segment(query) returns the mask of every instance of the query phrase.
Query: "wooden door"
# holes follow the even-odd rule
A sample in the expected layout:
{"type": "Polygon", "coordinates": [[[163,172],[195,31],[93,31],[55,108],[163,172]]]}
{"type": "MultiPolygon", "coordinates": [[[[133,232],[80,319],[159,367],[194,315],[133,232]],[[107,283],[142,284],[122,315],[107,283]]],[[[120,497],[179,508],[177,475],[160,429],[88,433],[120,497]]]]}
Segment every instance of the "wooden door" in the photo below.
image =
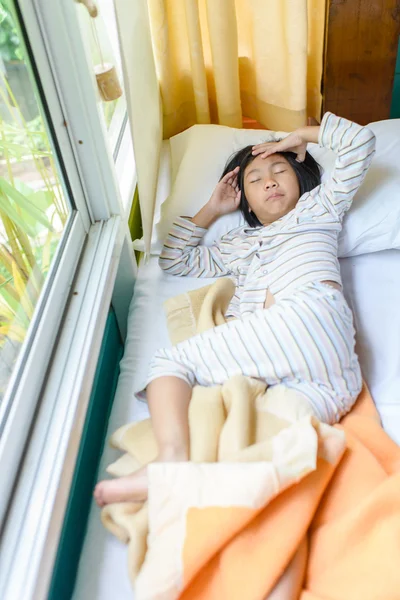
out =
{"type": "Polygon", "coordinates": [[[400,0],[328,0],[328,6],[324,72],[323,83],[323,112],[328,110],[364,125],[373,121],[389,118],[390,112],[398,42],[400,31],[400,0]]]}

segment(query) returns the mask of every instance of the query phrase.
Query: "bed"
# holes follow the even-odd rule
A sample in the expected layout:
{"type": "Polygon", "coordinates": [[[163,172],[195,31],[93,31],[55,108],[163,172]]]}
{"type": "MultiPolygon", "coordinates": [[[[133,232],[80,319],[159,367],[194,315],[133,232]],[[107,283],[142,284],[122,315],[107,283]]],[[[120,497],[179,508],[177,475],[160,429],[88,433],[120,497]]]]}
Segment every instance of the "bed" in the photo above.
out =
{"type": "MultiPolygon", "coordinates": [[[[353,311],[357,333],[357,350],[364,376],[379,411],[384,429],[400,445],[400,283],[400,258],[399,241],[400,205],[399,201],[400,177],[397,162],[400,139],[400,119],[372,124],[377,136],[377,155],[363,185],[363,193],[347,218],[341,242],[342,255],[355,255],[340,259],[345,295],[353,311]]],[[[169,345],[163,303],[166,299],[191,289],[207,285],[211,280],[168,276],[158,265],[158,254],[173,214],[180,214],[190,194],[192,215],[199,209],[217,181],[226,157],[235,149],[265,138],[266,132],[236,130],[226,127],[198,125],[163,143],[156,198],[152,253],[148,261],[141,261],[129,313],[128,331],[118,384],[107,432],[107,438],[121,425],[148,417],[147,405],[135,397],[135,392],[142,389],[151,357],[158,348],[169,345]],[[196,163],[196,174],[191,168],[196,163]]],[[[97,506],[92,502],[87,531],[81,555],[73,600],[102,600],[132,598],[132,589],[128,576],[126,548],[103,528],[97,506]]],[[[105,468],[120,454],[106,445],[100,462],[99,479],[106,477],[105,468]]],[[[320,148],[315,147],[316,157],[328,173],[333,157],[321,154],[320,148]]],[[[218,237],[224,232],[218,223],[212,235],[218,237]]],[[[237,225],[228,221],[221,227],[232,228],[237,225]]]]}
{"type": "MultiPolygon", "coordinates": [[[[387,250],[379,252],[341,259],[341,270],[347,299],[354,312],[357,331],[357,349],[365,379],[379,410],[384,428],[400,444],[400,371],[399,367],[400,347],[400,314],[398,310],[400,303],[400,250],[387,250]]],[[[124,423],[148,417],[147,406],[134,396],[133,389],[140,389],[141,378],[145,376],[148,362],[155,348],[169,344],[162,304],[165,299],[195,287],[206,285],[209,281],[168,276],[158,267],[158,260],[155,256],[139,268],[134,297],[130,309],[128,333],[118,386],[108,428],[108,436],[124,423]]],[[[128,578],[126,548],[101,526],[98,507],[93,503],[80,562],[74,596],[74,600],[108,600],[112,597],[132,599],[132,589],[128,578]]],[[[104,477],[106,466],[116,458],[117,453],[106,445],[100,464],[99,476],[104,477]]]]}

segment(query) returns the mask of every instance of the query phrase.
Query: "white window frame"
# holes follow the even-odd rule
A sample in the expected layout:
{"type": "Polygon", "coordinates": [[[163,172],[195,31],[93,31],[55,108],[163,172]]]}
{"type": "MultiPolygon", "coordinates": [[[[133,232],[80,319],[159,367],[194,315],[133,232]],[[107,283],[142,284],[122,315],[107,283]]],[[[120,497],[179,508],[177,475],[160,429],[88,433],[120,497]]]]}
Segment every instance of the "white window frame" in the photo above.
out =
{"type": "MultiPolygon", "coordinates": [[[[118,158],[116,167],[107,146],[107,132],[96,106],[96,83],[85,59],[74,1],[19,0],[19,7],[39,72],[54,130],[77,209],[61,258],[61,262],[49,289],[48,296],[32,345],[37,354],[28,357],[13,400],[14,420],[7,421],[7,429],[0,441],[0,472],[11,474],[0,496],[0,522],[11,497],[0,543],[0,597],[4,600],[28,600],[32,598],[46,598],[64,516],[107,314],[113,296],[126,299],[115,310],[122,331],[126,325],[128,300],[132,294],[136,268],[132,252],[125,208],[129,202],[122,202],[118,180],[118,158]],[[12,442],[20,424],[19,418],[25,419],[21,435],[12,442]]],[[[133,165],[122,189],[133,196],[135,175],[133,165]]]]}
{"type": "Polygon", "coordinates": [[[112,117],[111,122],[108,128],[108,137],[111,150],[113,155],[114,161],[116,160],[118,155],[119,149],[119,142],[124,132],[127,121],[127,111],[126,107],[123,102],[118,102],[114,113],[112,117]]]}
{"type": "Polygon", "coordinates": [[[119,143],[118,153],[115,159],[115,166],[117,178],[119,185],[120,192],[123,208],[123,213],[128,220],[131,211],[135,189],[137,185],[137,177],[136,172],[132,138],[128,119],[126,119],[120,144],[119,143]]]}

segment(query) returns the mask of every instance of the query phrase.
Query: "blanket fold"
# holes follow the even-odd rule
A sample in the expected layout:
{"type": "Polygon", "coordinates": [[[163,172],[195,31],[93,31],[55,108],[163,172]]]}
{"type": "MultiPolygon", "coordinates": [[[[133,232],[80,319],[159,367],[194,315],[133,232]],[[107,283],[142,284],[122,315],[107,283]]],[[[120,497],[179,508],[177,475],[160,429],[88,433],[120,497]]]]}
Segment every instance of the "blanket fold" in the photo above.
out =
{"type": "MultiPolygon", "coordinates": [[[[128,546],[129,574],[135,586],[136,600],[266,600],[281,584],[297,551],[308,537],[308,561],[299,581],[303,590],[289,592],[286,598],[299,597],[303,600],[399,600],[400,570],[395,566],[400,557],[400,449],[381,428],[378,414],[365,385],[353,410],[334,428],[318,421],[304,397],[280,385],[267,389],[264,382],[239,376],[230,379],[224,385],[207,388],[196,386],[193,391],[189,412],[191,463],[154,463],[149,465],[149,500],[145,505],[122,503],[105,506],[101,515],[103,525],[128,546]]],[[[219,279],[214,285],[170,299],[166,304],[169,333],[173,344],[225,321],[224,315],[234,289],[231,279],[219,279]]],[[[111,438],[111,444],[125,453],[106,470],[115,477],[132,473],[155,458],[157,450],[150,420],[122,426],[111,438]]]]}

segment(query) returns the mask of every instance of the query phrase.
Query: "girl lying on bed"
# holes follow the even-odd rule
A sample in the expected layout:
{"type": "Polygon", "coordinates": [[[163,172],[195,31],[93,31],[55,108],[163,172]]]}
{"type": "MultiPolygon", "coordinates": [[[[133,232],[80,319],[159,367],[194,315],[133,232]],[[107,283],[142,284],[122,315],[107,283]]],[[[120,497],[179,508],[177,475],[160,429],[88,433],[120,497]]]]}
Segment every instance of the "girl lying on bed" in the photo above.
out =
{"type": "MultiPolygon", "coordinates": [[[[240,374],[265,381],[268,386],[283,384],[303,394],[320,420],[332,425],[351,409],[361,389],[361,372],[354,348],[355,342],[352,314],[343,296],[338,257],[338,238],[344,216],[365,176],[375,151],[375,137],[371,130],[326,112],[320,126],[300,128],[282,140],[246,147],[232,157],[210,199],[194,218],[178,217],[166,240],[160,259],[160,265],[167,273],[181,276],[212,277],[231,276],[235,281],[236,291],[225,315],[234,319],[170,348],[158,350],[150,366],[146,390],[147,398],[159,451],[158,461],[186,461],[189,453],[188,408],[194,384],[205,386],[222,384],[230,377],[240,374]],[[237,209],[241,210],[247,223],[229,232],[210,248],[200,243],[208,227],[219,217],[237,209]],[[311,141],[333,150],[337,156],[333,172],[328,180],[321,184],[319,166],[305,149],[311,141]]],[[[143,501],[147,496],[147,478],[145,468],[130,476],[98,483],[94,496],[99,505],[123,501],[143,501]]]]}

